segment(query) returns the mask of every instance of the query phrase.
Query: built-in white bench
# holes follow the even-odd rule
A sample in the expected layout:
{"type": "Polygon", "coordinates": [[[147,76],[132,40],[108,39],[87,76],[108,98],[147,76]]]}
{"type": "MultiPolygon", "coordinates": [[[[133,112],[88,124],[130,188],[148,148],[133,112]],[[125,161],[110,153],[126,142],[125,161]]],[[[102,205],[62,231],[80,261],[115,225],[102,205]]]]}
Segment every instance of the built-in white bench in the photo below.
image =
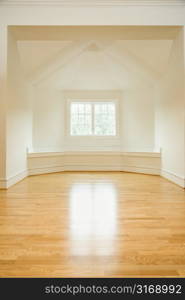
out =
{"type": "Polygon", "coordinates": [[[161,163],[161,156],[159,152],[113,152],[109,151],[103,152],[96,152],[83,151],[79,152],[50,152],[28,153],[28,175],[42,174],[55,172],[68,171],[122,171],[142,173],[149,174],[160,175],[161,163]]]}

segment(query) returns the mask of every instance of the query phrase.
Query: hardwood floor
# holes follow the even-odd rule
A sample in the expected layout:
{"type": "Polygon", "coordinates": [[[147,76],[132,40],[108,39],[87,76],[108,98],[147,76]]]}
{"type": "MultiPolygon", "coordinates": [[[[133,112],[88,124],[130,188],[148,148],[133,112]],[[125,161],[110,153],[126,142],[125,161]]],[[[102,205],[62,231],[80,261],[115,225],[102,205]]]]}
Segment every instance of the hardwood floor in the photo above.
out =
{"type": "Polygon", "coordinates": [[[64,172],[30,177],[12,187],[8,191],[0,190],[0,277],[156,277],[185,277],[185,194],[183,189],[157,176],[116,172],[64,172]]]}

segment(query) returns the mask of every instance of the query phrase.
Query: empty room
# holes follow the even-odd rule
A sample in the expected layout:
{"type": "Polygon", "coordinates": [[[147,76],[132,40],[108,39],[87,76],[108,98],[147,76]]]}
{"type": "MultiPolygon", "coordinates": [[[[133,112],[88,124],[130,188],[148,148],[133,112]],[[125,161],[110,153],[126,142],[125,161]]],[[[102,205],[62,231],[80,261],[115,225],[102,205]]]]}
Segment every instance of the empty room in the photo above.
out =
{"type": "Polygon", "coordinates": [[[185,91],[184,81],[185,53],[185,30],[183,25],[103,25],[78,25],[30,24],[13,20],[6,26],[2,27],[0,39],[1,92],[0,115],[0,277],[185,277],[185,91]]]}

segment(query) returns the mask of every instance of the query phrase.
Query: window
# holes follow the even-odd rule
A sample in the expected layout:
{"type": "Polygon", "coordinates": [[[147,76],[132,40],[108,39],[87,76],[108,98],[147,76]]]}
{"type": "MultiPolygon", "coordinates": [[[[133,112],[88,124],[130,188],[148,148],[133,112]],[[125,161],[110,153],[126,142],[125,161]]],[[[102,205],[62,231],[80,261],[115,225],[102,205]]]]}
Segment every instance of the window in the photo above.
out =
{"type": "Polygon", "coordinates": [[[70,134],[73,136],[116,136],[116,108],[114,102],[71,102],[70,111],[70,134]]]}

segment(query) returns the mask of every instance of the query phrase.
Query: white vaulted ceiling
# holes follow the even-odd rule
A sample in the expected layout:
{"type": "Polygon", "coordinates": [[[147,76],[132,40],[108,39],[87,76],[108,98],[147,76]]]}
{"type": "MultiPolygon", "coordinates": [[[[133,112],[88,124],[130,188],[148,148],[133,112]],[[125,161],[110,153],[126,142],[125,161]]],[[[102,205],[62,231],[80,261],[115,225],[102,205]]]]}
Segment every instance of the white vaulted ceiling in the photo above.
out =
{"type": "Polygon", "coordinates": [[[70,44],[70,41],[53,41],[52,43],[49,41],[23,41],[19,42],[18,40],[17,44],[20,55],[20,57],[21,63],[25,73],[27,74],[31,73],[35,70],[54,58],[63,48],[69,44],[70,44]]]}
{"type": "Polygon", "coordinates": [[[143,63],[150,68],[160,73],[164,71],[168,62],[170,50],[172,45],[173,40],[136,40],[138,41],[130,40],[125,40],[121,41],[117,41],[113,46],[119,47],[123,52],[125,48],[130,54],[131,55],[133,54],[138,60],[138,62],[143,63]]]}
{"type": "Polygon", "coordinates": [[[168,62],[172,41],[168,40],[128,40],[102,41],[98,40],[80,41],[27,41],[17,41],[21,64],[26,75],[34,84],[40,84],[58,89],[130,89],[150,85],[164,72],[168,62]]]}
{"type": "Polygon", "coordinates": [[[113,61],[102,53],[98,51],[88,50],[83,52],[69,63],[63,67],[54,72],[48,77],[43,79],[40,83],[46,86],[52,86],[58,89],[124,89],[141,84],[137,76],[121,66],[113,61]]]}

